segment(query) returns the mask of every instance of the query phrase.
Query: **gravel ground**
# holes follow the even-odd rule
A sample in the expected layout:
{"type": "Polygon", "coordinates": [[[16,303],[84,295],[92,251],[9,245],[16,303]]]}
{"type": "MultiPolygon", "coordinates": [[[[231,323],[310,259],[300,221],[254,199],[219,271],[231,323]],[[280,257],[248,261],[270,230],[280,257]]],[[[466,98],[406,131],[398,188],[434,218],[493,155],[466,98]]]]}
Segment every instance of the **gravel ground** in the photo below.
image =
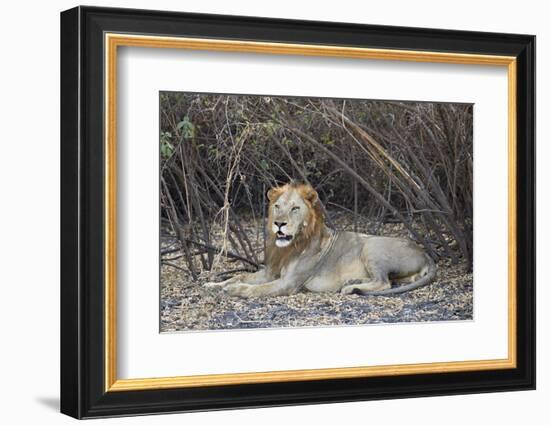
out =
{"type": "Polygon", "coordinates": [[[381,296],[367,296],[304,292],[295,295],[249,299],[233,298],[219,290],[203,288],[203,284],[209,280],[207,273],[202,273],[197,282],[192,283],[183,278],[183,273],[175,267],[161,266],[161,332],[227,329],[297,327],[370,324],[382,323],[469,320],[473,319],[473,293],[472,274],[467,272],[465,264],[452,264],[448,261],[439,261],[436,279],[432,284],[411,292],[389,297],[381,296]]]}

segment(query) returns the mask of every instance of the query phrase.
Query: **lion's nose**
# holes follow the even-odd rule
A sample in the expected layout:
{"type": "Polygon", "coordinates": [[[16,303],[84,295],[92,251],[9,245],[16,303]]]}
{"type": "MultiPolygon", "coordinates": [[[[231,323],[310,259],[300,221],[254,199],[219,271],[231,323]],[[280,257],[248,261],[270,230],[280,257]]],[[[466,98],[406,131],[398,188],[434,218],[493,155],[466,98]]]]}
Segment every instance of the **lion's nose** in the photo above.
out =
{"type": "Polygon", "coordinates": [[[274,221],[274,223],[277,227],[281,228],[287,224],[286,222],[282,222],[274,221]]]}

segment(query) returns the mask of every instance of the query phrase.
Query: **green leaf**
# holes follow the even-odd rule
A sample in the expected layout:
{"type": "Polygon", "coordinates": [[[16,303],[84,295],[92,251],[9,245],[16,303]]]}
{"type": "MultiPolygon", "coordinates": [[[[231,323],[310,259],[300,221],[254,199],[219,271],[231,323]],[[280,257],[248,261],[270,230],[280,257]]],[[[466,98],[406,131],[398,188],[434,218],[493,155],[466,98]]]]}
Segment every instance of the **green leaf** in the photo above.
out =
{"type": "Polygon", "coordinates": [[[177,124],[177,130],[180,130],[184,138],[194,138],[195,136],[195,126],[190,120],[188,116],[185,116],[184,119],[177,124]]]}
{"type": "Polygon", "coordinates": [[[174,147],[168,142],[166,141],[162,142],[161,140],[160,152],[163,157],[167,157],[171,156],[174,151],[174,147]]]}

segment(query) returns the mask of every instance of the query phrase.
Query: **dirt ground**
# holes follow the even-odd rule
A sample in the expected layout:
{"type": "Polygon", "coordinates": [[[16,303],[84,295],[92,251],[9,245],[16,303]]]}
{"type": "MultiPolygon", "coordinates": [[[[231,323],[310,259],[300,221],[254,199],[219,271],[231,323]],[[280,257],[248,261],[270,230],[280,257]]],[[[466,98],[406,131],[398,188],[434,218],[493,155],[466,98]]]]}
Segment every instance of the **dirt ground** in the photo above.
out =
{"type": "MultiPolygon", "coordinates": [[[[320,293],[299,293],[295,295],[249,299],[233,298],[218,289],[208,289],[203,286],[208,280],[216,280],[205,270],[194,283],[178,268],[166,265],[161,266],[160,327],[161,332],[229,329],[299,327],[372,324],[379,323],[473,320],[473,287],[472,276],[465,263],[451,264],[450,260],[439,260],[436,280],[430,285],[411,292],[392,296],[369,296],[320,293]]],[[[377,233],[402,236],[401,227],[395,225],[382,229],[377,233]]],[[[227,270],[243,267],[236,262],[220,265],[227,270]]],[[[181,258],[169,262],[178,267],[185,268],[185,261],[181,258]]],[[[251,228],[251,234],[258,232],[251,228]]],[[[261,241],[256,237],[259,246],[261,241]]]]}

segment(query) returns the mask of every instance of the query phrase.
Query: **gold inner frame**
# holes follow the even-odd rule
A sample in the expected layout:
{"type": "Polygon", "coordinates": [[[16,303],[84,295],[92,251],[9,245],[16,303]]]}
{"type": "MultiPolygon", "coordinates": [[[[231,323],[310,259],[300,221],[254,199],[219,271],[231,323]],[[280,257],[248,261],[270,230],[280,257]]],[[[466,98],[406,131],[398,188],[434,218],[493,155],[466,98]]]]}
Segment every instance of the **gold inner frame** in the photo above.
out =
{"type": "Polygon", "coordinates": [[[517,249],[516,208],[516,136],[516,57],[504,56],[349,47],[209,39],[168,37],[106,33],[104,41],[105,55],[105,208],[105,391],[122,391],[226,385],[381,376],[491,370],[515,368],[517,364],[516,351],[516,284],[516,255],[517,249]],[[116,198],[116,150],[117,50],[119,46],[240,52],[385,60],[502,66],[507,67],[508,77],[508,358],[502,359],[371,366],[239,373],[129,379],[118,379],[116,369],[117,356],[116,291],[116,198]]]}

